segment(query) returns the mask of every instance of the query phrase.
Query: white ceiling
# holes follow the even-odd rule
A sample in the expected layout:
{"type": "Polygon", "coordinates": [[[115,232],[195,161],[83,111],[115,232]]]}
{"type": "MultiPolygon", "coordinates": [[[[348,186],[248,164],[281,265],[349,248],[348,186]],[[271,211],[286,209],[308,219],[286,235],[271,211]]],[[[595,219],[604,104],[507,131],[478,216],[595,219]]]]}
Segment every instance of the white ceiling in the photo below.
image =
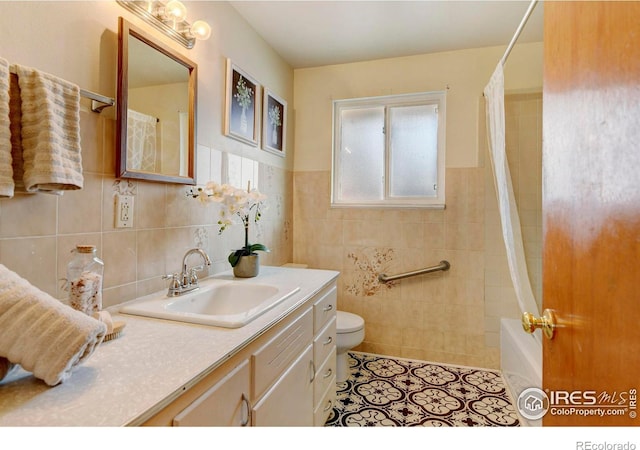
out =
{"type": "MultiPolygon", "coordinates": [[[[300,68],[471,48],[504,45],[505,50],[529,6],[530,0],[472,1],[446,0],[414,0],[342,1],[316,0],[264,1],[230,1],[232,5],[263,38],[294,68],[300,68]]],[[[519,39],[518,43],[542,41],[543,2],[539,1],[519,39]]]]}

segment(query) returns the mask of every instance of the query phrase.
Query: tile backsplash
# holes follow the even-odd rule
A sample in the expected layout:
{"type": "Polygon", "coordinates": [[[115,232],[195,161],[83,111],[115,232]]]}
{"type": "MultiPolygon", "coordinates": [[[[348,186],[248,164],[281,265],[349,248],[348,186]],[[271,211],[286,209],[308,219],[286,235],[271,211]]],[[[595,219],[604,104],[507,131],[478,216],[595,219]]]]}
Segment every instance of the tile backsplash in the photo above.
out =
{"type": "MultiPolygon", "coordinates": [[[[42,290],[60,299],[67,298],[67,292],[63,289],[67,263],[76,244],[95,244],[99,255],[105,264],[103,303],[106,307],[166,288],[167,283],[161,276],[179,270],[184,253],[190,248],[199,246],[205,249],[214,262],[208,273],[217,273],[230,268],[226,259],[230,251],[244,243],[242,226],[233,226],[222,234],[218,235],[216,204],[203,205],[185,195],[191,186],[115,179],[115,121],[84,109],[81,113],[81,138],[84,180],[84,188],[59,196],[44,194],[19,194],[13,198],[0,200],[0,262],[42,290]],[[133,228],[114,228],[115,193],[125,190],[134,195],[133,228]]],[[[291,261],[292,249],[291,227],[292,217],[292,177],[289,171],[218,150],[198,145],[198,181],[203,183],[212,179],[221,182],[222,172],[232,182],[245,182],[248,177],[258,183],[258,188],[268,196],[268,206],[260,223],[260,240],[272,250],[261,254],[262,264],[279,265],[291,261]],[[230,164],[240,169],[233,172],[225,170],[230,164]]]]}

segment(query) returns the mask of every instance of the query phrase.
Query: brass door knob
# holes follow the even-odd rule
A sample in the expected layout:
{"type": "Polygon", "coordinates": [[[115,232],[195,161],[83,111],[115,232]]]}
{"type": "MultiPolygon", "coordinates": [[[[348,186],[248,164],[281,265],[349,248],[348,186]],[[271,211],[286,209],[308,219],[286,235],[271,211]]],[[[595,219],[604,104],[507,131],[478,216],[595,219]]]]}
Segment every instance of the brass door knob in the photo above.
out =
{"type": "Polygon", "coordinates": [[[538,318],[532,314],[525,311],[522,316],[522,325],[525,332],[533,334],[535,330],[539,328],[543,330],[544,336],[551,340],[554,336],[556,327],[556,318],[552,309],[544,309],[542,317],[538,318]]]}

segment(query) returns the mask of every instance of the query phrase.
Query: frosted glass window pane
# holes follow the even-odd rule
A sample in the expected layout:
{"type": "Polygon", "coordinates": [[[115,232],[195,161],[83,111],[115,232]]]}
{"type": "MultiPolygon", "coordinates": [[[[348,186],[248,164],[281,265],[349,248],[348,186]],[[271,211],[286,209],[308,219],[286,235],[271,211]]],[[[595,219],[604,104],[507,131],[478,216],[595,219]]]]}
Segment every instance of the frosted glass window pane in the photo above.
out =
{"type": "Polygon", "coordinates": [[[338,184],[338,198],[342,200],[356,201],[370,201],[383,199],[384,193],[384,150],[385,142],[383,130],[384,126],[384,108],[380,107],[373,108],[345,109],[340,112],[341,125],[340,176],[338,184]]]}
{"type": "Polygon", "coordinates": [[[419,93],[339,100],[334,100],[334,129],[331,207],[430,207],[439,208],[444,207],[444,122],[446,115],[446,92],[423,92],[419,93]]]}
{"type": "Polygon", "coordinates": [[[393,107],[389,109],[390,119],[390,181],[389,192],[391,197],[436,197],[437,193],[434,187],[437,183],[437,148],[438,114],[436,105],[421,105],[415,106],[393,107]]]}

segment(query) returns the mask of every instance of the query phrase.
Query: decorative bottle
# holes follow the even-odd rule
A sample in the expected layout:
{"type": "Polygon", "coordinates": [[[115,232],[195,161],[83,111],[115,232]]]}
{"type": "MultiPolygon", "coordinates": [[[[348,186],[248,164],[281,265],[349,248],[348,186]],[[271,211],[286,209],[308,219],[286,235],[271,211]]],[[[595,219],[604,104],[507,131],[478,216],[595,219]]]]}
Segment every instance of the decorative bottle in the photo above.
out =
{"type": "Polygon", "coordinates": [[[93,245],[78,245],[72,251],[75,255],[69,263],[67,267],[67,278],[70,292],[69,299],[70,305],[75,309],[89,315],[102,310],[102,284],[104,269],[104,263],[96,256],[96,247],[93,245]]]}

